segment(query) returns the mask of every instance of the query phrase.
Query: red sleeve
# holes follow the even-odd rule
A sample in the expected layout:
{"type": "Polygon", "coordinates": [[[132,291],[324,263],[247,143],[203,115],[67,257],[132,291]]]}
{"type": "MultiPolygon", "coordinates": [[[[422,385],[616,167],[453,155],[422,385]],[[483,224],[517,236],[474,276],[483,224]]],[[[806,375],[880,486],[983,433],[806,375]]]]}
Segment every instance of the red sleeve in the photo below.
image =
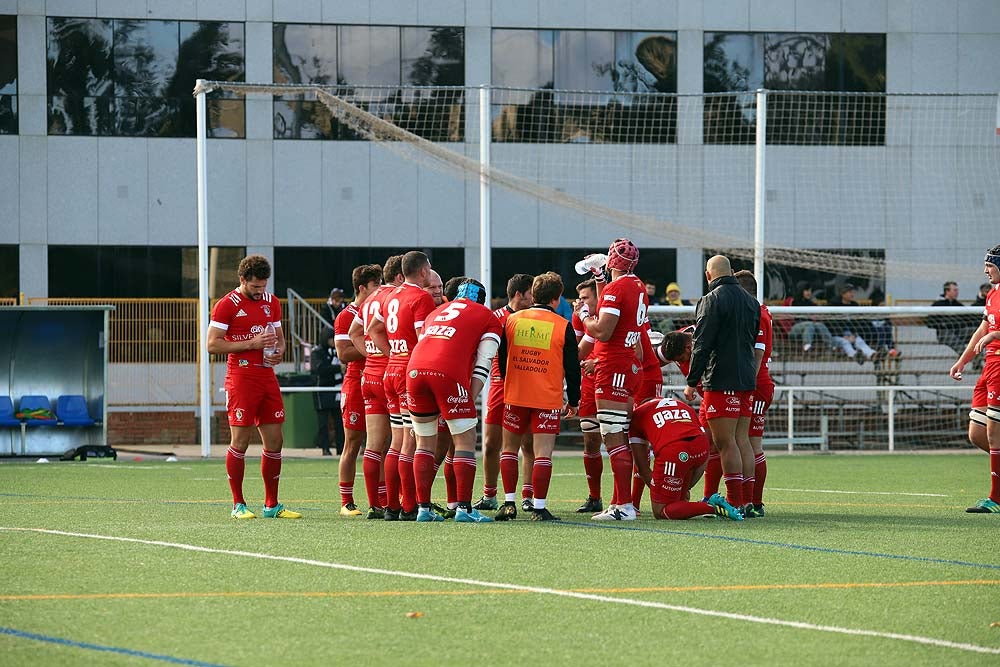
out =
{"type": "Polygon", "coordinates": [[[419,326],[422,328],[428,315],[436,308],[433,298],[429,293],[423,291],[423,296],[419,298],[413,309],[413,315],[414,327],[419,326]]]}
{"type": "Polygon", "coordinates": [[[211,321],[223,324],[228,328],[232,321],[236,311],[236,306],[227,294],[216,303],[212,310],[210,318],[211,321]]]}
{"type": "Polygon", "coordinates": [[[276,297],[272,299],[271,318],[271,322],[272,322],[279,326],[282,318],[282,309],[281,300],[276,297]]]}

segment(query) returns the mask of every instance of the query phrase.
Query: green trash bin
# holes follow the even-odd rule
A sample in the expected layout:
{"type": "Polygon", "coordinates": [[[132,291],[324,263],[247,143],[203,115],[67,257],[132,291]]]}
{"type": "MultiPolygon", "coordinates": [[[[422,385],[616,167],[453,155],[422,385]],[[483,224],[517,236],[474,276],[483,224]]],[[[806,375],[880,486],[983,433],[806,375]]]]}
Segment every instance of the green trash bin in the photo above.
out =
{"type": "MultiPolygon", "coordinates": [[[[314,448],[314,439],[318,430],[318,419],[312,392],[283,392],[282,397],[284,405],[285,419],[283,430],[284,447],[297,448],[314,448]]],[[[314,380],[310,373],[283,372],[276,375],[280,387],[290,387],[313,386],[314,380]]]]}

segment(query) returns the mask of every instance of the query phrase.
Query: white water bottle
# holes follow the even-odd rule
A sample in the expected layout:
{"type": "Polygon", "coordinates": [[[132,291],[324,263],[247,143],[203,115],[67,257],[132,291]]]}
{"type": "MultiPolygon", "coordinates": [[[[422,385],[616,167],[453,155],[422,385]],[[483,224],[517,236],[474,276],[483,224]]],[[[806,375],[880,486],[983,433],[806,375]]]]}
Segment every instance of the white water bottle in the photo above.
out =
{"type": "MultiPolygon", "coordinates": [[[[263,362],[263,366],[270,367],[273,365],[268,361],[267,357],[276,353],[277,349],[276,338],[274,343],[263,348],[264,359],[263,362]]],[[[265,328],[265,334],[269,334],[276,335],[276,328],[269,322],[265,328]]]]}
{"type": "Polygon", "coordinates": [[[575,264],[575,271],[580,275],[584,275],[588,273],[593,273],[595,270],[602,269],[605,265],[608,259],[607,255],[603,254],[590,254],[575,264]]]}

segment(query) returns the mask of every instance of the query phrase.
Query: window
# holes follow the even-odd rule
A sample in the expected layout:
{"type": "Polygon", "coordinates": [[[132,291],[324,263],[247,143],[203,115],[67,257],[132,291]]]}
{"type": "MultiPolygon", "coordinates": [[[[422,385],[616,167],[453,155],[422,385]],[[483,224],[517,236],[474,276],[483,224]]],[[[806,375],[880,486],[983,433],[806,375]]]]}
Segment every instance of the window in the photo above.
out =
{"type": "Polygon", "coordinates": [[[17,16],[1,15],[0,20],[0,134],[17,134],[18,130],[17,85],[17,32],[16,28],[17,16]]]}
{"type": "MultiPolygon", "coordinates": [[[[275,23],[273,29],[273,76],[275,82],[331,85],[338,96],[356,99],[358,106],[419,136],[432,141],[462,141],[464,137],[464,93],[461,89],[413,90],[401,86],[464,86],[464,32],[463,28],[285,24],[275,23]]],[[[274,138],[279,139],[364,139],[360,135],[335,120],[322,102],[307,100],[301,95],[275,96],[274,109],[274,138]]]]}
{"type": "Polygon", "coordinates": [[[726,143],[747,144],[754,142],[756,105],[754,91],[762,87],[775,92],[768,94],[768,142],[774,144],[807,145],[879,145],[884,143],[885,125],[885,96],[871,93],[884,93],[886,78],[886,37],[880,34],[744,33],[704,33],[704,91],[711,94],[706,100],[704,111],[704,138],[706,143],[726,143]]]}
{"type": "Polygon", "coordinates": [[[11,244],[0,245],[0,298],[18,298],[19,294],[19,246],[11,244]]]}
{"type": "MultiPolygon", "coordinates": [[[[244,81],[244,24],[235,23],[118,19],[47,18],[48,96],[49,134],[94,135],[102,136],[195,137],[195,101],[191,94],[196,79],[244,81]]],[[[243,99],[222,95],[208,100],[208,136],[217,137],[245,137],[245,115],[243,99]]]]}
{"type": "Polygon", "coordinates": [[[445,283],[450,277],[464,275],[464,248],[412,248],[376,247],[275,247],[275,292],[283,298],[290,287],[305,298],[327,297],[333,287],[341,287],[349,299],[353,291],[351,273],[356,266],[373,263],[382,266],[390,256],[416,249],[426,253],[430,259],[433,269],[439,273],[445,283]],[[324,267],[320,272],[316,267],[324,267]]]}
{"type": "MultiPolygon", "coordinates": [[[[197,248],[188,248],[164,246],[66,246],[50,245],[48,250],[49,280],[49,297],[107,298],[196,298],[198,294],[198,267],[197,248]]],[[[216,267],[210,274],[210,299],[222,296],[238,285],[237,269],[239,261],[245,256],[245,248],[214,248],[209,248],[210,267],[216,267]]]]}
{"type": "Polygon", "coordinates": [[[493,140],[499,142],[560,143],[671,143],[676,141],[676,33],[576,30],[495,29],[492,34],[492,81],[495,86],[519,90],[495,90],[493,102],[493,140]],[[672,95],[654,95],[650,93],[668,93],[672,95]]]}

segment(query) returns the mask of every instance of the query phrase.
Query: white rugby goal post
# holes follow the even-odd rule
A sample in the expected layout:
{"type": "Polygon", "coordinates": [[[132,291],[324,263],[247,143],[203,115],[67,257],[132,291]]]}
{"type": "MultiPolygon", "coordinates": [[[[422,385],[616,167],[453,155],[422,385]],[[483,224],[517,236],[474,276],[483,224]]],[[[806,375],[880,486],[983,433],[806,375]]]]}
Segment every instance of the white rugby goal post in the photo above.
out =
{"type": "MultiPolygon", "coordinates": [[[[462,180],[480,198],[480,276],[489,287],[489,249],[506,230],[491,230],[491,217],[536,226],[548,239],[574,235],[574,244],[601,249],[618,235],[698,253],[712,248],[754,263],[760,287],[765,267],[798,267],[832,274],[881,280],[891,294],[905,288],[933,295],[944,280],[959,279],[970,284],[1000,213],[1000,150],[996,131],[997,95],[916,95],[766,91],[699,95],[479,88],[419,88],[262,84],[199,80],[196,87],[198,177],[200,330],[207,325],[207,235],[206,94],[264,93],[281,100],[282,136],[332,136],[365,140],[401,158],[462,180]],[[915,244],[913,237],[940,236],[915,244]]],[[[207,362],[200,371],[202,413],[210,416],[207,362]]],[[[202,444],[207,453],[208,419],[202,419],[202,444]]],[[[767,268],[772,288],[782,275],[767,268]]]]}

